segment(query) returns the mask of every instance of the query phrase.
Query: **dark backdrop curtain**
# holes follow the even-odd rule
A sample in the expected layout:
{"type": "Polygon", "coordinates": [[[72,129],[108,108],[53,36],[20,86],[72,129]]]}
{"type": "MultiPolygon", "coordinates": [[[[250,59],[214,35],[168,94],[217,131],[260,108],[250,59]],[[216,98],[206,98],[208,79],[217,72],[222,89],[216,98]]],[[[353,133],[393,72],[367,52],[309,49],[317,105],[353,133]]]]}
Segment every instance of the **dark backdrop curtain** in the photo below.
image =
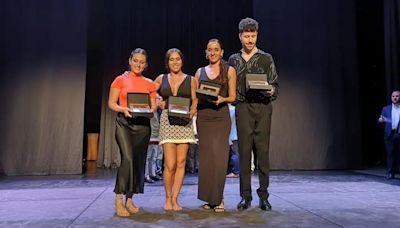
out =
{"type": "Polygon", "coordinates": [[[387,87],[387,93],[389,97],[393,89],[400,89],[400,0],[384,0],[384,23],[385,45],[385,71],[387,87]]]}
{"type": "Polygon", "coordinates": [[[360,110],[361,129],[363,161],[365,165],[374,167],[383,165],[386,158],[384,147],[382,126],[376,123],[384,104],[388,102],[386,91],[386,81],[384,75],[385,62],[384,61],[384,9],[382,0],[356,0],[357,39],[358,71],[359,76],[358,83],[360,87],[360,110]]]}
{"type": "MultiPolygon", "coordinates": [[[[197,68],[207,64],[204,51],[208,40],[212,38],[219,38],[225,46],[225,59],[232,53],[240,49],[237,26],[240,19],[252,15],[252,1],[245,0],[199,1],[174,0],[168,1],[133,1],[129,0],[113,1],[94,1],[89,1],[89,11],[88,76],[92,80],[102,80],[102,93],[89,89],[86,94],[86,99],[102,96],[101,104],[92,104],[93,109],[87,108],[86,116],[87,124],[96,123],[96,118],[100,119],[99,158],[97,162],[99,166],[108,167],[118,165],[119,155],[114,136],[114,128],[115,114],[107,108],[107,102],[110,84],[115,77],[127,69],[129,53],[136,47],[142,47],[148,51],[149,59],[149,66],[144,75],[153,79],[160,74],[165,72],[164,59],[166,50],[173,47],[179,48],[184,54],[184,72],[193,75],[197,68]],[[95,114],[100,107],[100,117],[95,114]]],[[[88,125],[87,130],[96,128],[88,125]]]]}
{"type": "Polygon", "coordinates": [[[0,105],[2,109],[0,116],[0,165],[6,175],[47,174],[72,174],[81,173],[82,163],[83,118],[86,57],[87,1],[81,0],[59,1],[55,0],[8,0],[0,2],[0,67],[1,79],[0,88],[1,94],[0,105]]]}
{"type": "Polygon", "coordinates": [[[109,86],[114,77],[126,69],[129,52],[136,47],[143,47],[149,51],[149,68],[146,73],[151,79],[164,71],[163,66],[165,50],[171,47],[181,48],[185,55],[185,72],[193,74],[197,67],[205,65],[204,51],[207,40],[213,37],[220,38],[225,44],[226,56],[238,50],[240,45],[237,35],[237,23],[246,16],[251,16],[259,20],[261,27],[258,47],[273,54],[281,77],[282,93],[274,108],[271,144],[271,167],[275,169],[315,169],[356,168],[361,166],[362,162],[359,111],[359,96],[357,62],[355,1],[327,1],[308,0],[299,2],[290,0],[278,1],[269,1],[255,0],[252,4],[247,1],[171,1],[164,3],[122,1],[117,3],[104,2],[102,6],[89,4],[97,10],[90,15],[100,15],[107,19],[102,26],[97,27],[99,34],[105,34],[100,38],[93,37],[100,46],[93,48],[103,51],[103,69],[97,75],[102,75],[103,80],[100,140],[100,158],[97,165],[108,167],[118,164],[118,154],[114,138],[114,115],[106,106],[109,86]]]}
{"type": "MultiPolygon", "coordinates": [[[[364,107],[369,102],[360,102],[360,95],[371,90],[360,82],[365,81],[365,73],[358,77],[357,68],[370,72],[363,66],[357,67],[357,54],[368,53],[365,44],[364,52],[357,52],[355,42],[355,11],[354,0],[325,1],[307,0],[301,2],[292,0],[272,1],[255,0],[193,1],[174,0],[168,1],[139,1],[123,0],[116,2],[101,0],[75,0],[67,1],[45,0],[40,1],[5,0],[0,3],[0,70],[2,81],[0,85],[2,111],[0,115],[0,171],[10,175],[29,174],[81,173],[83,106],[85,95],[85,132],[101,132],[99,165],[109,167],[118,163],[118,152],[115,147],[114,132],[114,114],[107,109],[106,102],[110,84],[114,77],[127,69],[127,61],[130,51],[137,47],[144,47],[149,53],[149,68],[145,73],[152,79],[164,71],[164,53],[168,48],[177,47],[185,53],[185,72],[193,74],[198,67],[205,65],[204,52],[206,41],[217,36],[225,45],[225,57],[239,49],[240,45],[237,36],[237,24],[242,17],[253,16],[261,23],[259,47],[273,54],[281,77],[282,93],[274,108],[271,151],[271,167],[281,169],[315,169],[359,167],[361,158],[360,149],[360,110],[365,111],[364,107]],[[85,72],[87,66],[87,81],[85,94],[85,72]]],[[[385,44],[387,91],[399,85],[399,44],[399,0],[385,0],[385,44]]],[[[369,75],[367,81],[374,81],[369,75]]]]}
{"type": "Polygon", "coordinates": [[[88,75],[92,74],[102,82],[101,107],[100,141],[98,166],[109,167],[118,165],[118,152],[114,137],[114,124],[115,114],[107,108],[107,100],[110,83],[116,76],[127,69],[127,59],[131,50],[137,47],[142,47],[149,51],[149,68],[145,73],[152,79],[164,71],[164,53],[168,48],[179,47],[185,55],[185,72],[193,74],[198,67],[205,65],[204,52],[206,43],[210,38],[217,37],[225,44],[225,57],[240,49],[237,26],[239,20],[247,16],[253,17],[259,21],[261,27],[258,46],[262,49],[273,54],[281,78],[282,92],[274,107],[271,143],[271,167],[275,169],[332,169],[359,168],[362,164],[360,124],[360,109],[358,67],[357,59],[355,1],[342,0],[338,1],[328,1],[308,0],[299,2],[291,0],[275,1],[255,0],[251,3],[247,1],[179,1],[175,0],[161,3],[148,2],[120,1],[118,3],[93,1],[90,5],[90,27],[95,28],[94,36],[89,35],[89,49],[94,53],[102,53],[102,58],[89,58],[88,69],[93,69],[88,75]]]}
{"type": "Polygon", "coordinates": [[[356,33],[355,7],[354,1],[344,0],[329,1],[309,0],[296,1],[292,0],[254,0],[254,16],[260,23],[261,28],[259,32],[259,47],[273,54],[280,75],[281,91],[279,99],[274,104],[270,154],[271,168],[276,169],[340,169],[361,167],[362,162],[359,111],[359,94],[357,64],[356,33]]]}

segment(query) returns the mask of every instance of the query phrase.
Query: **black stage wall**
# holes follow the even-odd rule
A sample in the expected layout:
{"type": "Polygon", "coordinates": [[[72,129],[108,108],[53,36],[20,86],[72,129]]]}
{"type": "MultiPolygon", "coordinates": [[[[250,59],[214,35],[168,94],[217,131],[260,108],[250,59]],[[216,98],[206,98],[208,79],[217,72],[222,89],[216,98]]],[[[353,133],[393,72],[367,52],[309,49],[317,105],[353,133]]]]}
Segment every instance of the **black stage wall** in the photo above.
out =
{"type": "MultiPolygon", "coordinates": [[[[380,166],[385,164],[386,160],[383,141],[383,131],[382,126],[378,125],[377,121],[383,106],[390,102],[389,94],[391,88],[386,87],[386,83],[384,65],[385,60],[384,53],[384,17],[383,2],[387,3],[390,1],[368,0],[356,0],[357,29],[358,69],[359,73],[360,101],[360,114],[362,143],[363,159],[367,166],[380,166]]],[[[385,29],[391,30],[389,27],[385,29]]]]}
{"type": "Polygon", "coordinates": [[[279,71],[282,86],[280,98],[275,104],[274,108],[271,143],[271,167],[277,169],[332,169],[355,168],[360,167],[362,163],[359,111],[359,90],[357,72],[356,26],[355,8],[354,1],[342,0],[329,1],[307,0],[300,1],[284,0],[279,1],[267,0],[254,0],[254,16],[261,24],[259,47],[265,49],[273,54],[279,71]]]}
{"type": "MultiPolygon", "coordinates": [[[[110,85],[115,76],[127,69],[129,53],[136,47],[144,48],[148,51],[149,59],[149,68],[143,73],[152,79],[165,71],[164,59],[165,53],[169,48],[178,47],[184,54],[184,72],[193,75],[198,67],[204,66],[207,62],[204,50],[209,39],[214,38],[220,39],[224,45],[226,58],[241,47],[237,34],[237,25],[241,18],[252,15],[252,1],[245,0],[195,1],[172,0],[168,1],[138,1],[122,0],[114,2],[110,1],[98,1],[92,0],[89,5],[89,22],[88,46],[89,50],[88,57],[88,78],[94,79],[96,86],[102,79],[102,94],[99,93],[98,88],[94,88],[87,91],[87,100],[102,95],[102,102],[97,104],[93,103],[90,108],[87,107],[86,117],[87,123],[100,123],[100,151],[98,165],[108,167],[118,164],[118,153],[114,138],[114,128],[115,114],[107,108],[107,99],[110,85]],[[101,117],[97,114],[101,113],[101,117]]],[[[97,130],[97,125],[87,125],[88,132],[97,130]]]]}
{"type": "Polygon", "coordinates": [[[1,131],[0,142],[0,164],[5,174],[10,175],[39,174],[74,174],[81,173],[82,167],[82,150],[86,60],[87,6],[87,2],[82,0],[59,1],[55,0],[8,0],[0,2],[0,63],[1,81],[0,85],[1,97],[0,127],[1,131]]]}
{"type": "MultiPolygon", "coordinates": [[[[192,75],[198,67],[207,63],[204,57],[205,45],[210,38],[219,38],[225,45],[225,58],[240,48],[237,31],[237,25],[240,19],[247,16],[253,17],[261,23],[259,47],[273,54],[281,80],[281,94],[274,106],[271,152],[271,168],[276,169],[336,169],[361,167],[366,152],[364,144],[375,137],[366,138],[360,133],[365,121],[376,121],[374,113],[370,114],[371,118],[362,119],[366,105],[372,105],[364,100],[367,83],[360,83],[365,77],[372,78],[373,74],[359,75],[370,67],[370,60],[359,55],[370,48],[366,42],[366,27],[375,35],[375,41],[379,41],[379,26],[367,27],[360,6],[368,5],[367,10],[382,10],[381,1],[335,0],[328,1],[308,0],[300,1],[290,0],[274,1],[268,0],[172,1],[138,1],[124,0],[116,1],[96,0],[67,2],[46,0],[39,3],[35,1],[6,1],[1,3],[2,30],[1,45],[1,74],[4,82],[1,86],[3,106],[8,110],[1,113],[0,126],[6,136],[1,138],[1,165],[6,174],[47,173],[80,173],[83,132],[101,132],[99,165],[109,167],[116,163],[117,152],[113,143],[114,116],[108,109],[106,101],[110,84],[113,78],[127,69],[127,61],[130,51],[137,47],[144,47],[149,53],[149,67],[145,73],[152,79],[164,71],[164,53],[168,48],[179,47],[185,55],[185,72],[192,75]],[[83,105],[85,101],[85,124],[83,127],[83,105]]],[[[383,98],[376,100],[373,106],[379,106],[387,102],[383,89],[377,92],[383,98]]],[[[376,74],[382,73],[382,78],[376,78],[378,85],[384,84],[383,70],[378,66],[376,74]]],[[[380,44],[373,50],[380,54],[380,44]]]]}

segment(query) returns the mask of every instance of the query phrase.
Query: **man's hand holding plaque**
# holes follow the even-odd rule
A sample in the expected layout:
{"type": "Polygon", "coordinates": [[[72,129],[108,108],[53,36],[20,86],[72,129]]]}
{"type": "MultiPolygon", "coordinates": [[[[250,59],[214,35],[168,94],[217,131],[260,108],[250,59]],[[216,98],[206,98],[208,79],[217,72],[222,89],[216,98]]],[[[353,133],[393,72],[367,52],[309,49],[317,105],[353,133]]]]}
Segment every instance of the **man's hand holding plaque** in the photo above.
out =
{"type": "Polygon", "coordinates": [[[248,73],[250,74],[246,74],[246,90],[249,91],[254,92],[259,91],[265,93],[269,96],[272,96],[274,92],[274,87],[268,83],[267,76],[266,74],[252,74],[248,73]]]}

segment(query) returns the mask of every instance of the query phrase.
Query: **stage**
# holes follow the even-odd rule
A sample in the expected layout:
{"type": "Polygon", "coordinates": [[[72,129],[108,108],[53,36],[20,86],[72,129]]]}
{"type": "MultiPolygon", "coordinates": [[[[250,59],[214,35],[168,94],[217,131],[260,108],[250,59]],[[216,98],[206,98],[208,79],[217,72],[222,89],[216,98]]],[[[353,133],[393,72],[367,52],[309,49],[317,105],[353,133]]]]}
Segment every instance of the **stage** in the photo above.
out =
{"type": "MultiPolygon", "coordinates": [[[[181,212],[167,212],[163,210],[164,196],[164,190],[162,181],[146,185],[144,194],[134,196],[134,202],[142,209],[139,213],[126,218],[120,218],[115,215],[113,206],[114,198],[113,190],[115,177],[115,170],[108,170],[98,169],[83,175],[27,176],[4,177],[0,178],[0,227],[399,227],[400,221],[400,179],[386,180],[383,176],[385,170],[343,171],[271,171],[270,194],[270,201],[273,207],[272,211],[261,211],[258,207],[258,199],[254,189],[252,207],[245,211],[236,211],[236,205],[240,199],[239,194],[239,178],[227,178],[224,196],[226,211],[221,214],[199,208],[204,203],[197,199],[197,175],[187,173],[180,197],[180,203],[185,209],[181,212]]],[[[253,188],[258,186],[258,179],[255,173],[252,178],[253,188]]]]}

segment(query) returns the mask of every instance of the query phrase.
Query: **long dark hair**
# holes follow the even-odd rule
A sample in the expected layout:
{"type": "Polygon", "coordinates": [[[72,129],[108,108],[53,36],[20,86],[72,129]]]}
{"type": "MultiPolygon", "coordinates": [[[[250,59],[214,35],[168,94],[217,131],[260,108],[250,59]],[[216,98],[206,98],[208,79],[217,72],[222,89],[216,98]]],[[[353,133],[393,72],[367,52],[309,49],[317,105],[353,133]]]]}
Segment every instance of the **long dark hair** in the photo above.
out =
{"type": "MultiPolygon", "coordinates": [[[[223,84],[227,83],[228,79],[228,74],[229,66],[227,62],[222,58],[220,60],[220,65],[219,80],[220,83],[223,84]]],[[[218,43],[222,51],[223,49],[224,51],[221,41],[215,38],[208,40],[208,43],[214,42],[218,43]]]]}

